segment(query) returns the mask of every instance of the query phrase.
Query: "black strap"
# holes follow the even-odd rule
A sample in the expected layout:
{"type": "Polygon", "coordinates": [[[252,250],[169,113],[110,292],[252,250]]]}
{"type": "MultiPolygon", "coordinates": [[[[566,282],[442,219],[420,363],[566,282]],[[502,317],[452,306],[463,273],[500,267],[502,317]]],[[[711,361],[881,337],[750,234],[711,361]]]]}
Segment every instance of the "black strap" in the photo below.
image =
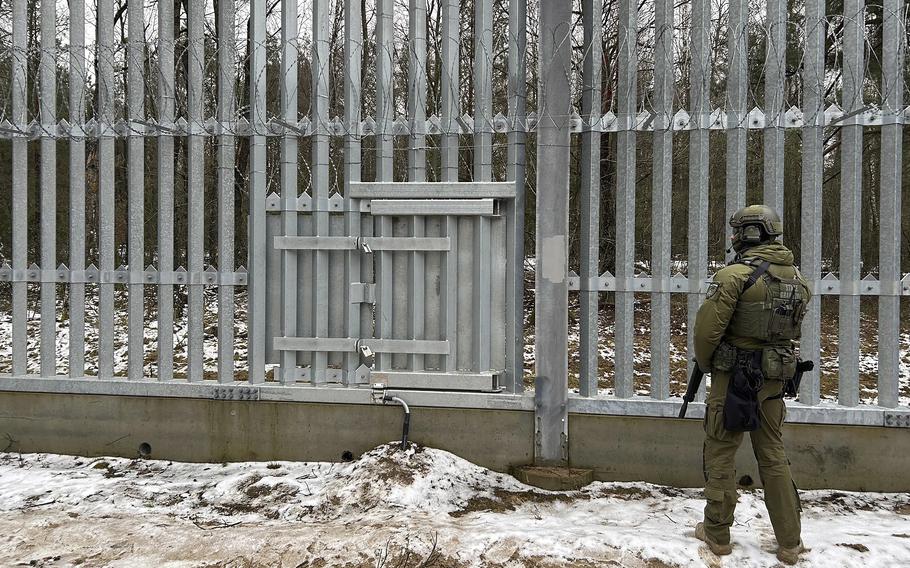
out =
{"type": "Polygon", "coordinates": [[[746,281],[742,290],[742,293],[744,293],[755,284],[760,277],[767,271],[771,263],[768,261],[763,261],[752,273],[746,281]]]}

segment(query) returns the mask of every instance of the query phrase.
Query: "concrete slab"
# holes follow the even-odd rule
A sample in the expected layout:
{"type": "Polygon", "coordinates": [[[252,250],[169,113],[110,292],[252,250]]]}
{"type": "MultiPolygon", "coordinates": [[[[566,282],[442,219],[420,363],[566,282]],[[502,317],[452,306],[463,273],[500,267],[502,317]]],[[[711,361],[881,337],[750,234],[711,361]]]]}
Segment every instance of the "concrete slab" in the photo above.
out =
{"type": "Polygon", "coordinates": [[[512,474],[523,483],[547,490],[554,491],[570,491],[579,489],[594,481],[594,470],[562,467],[519,466],[512,469],[512,474]]]}

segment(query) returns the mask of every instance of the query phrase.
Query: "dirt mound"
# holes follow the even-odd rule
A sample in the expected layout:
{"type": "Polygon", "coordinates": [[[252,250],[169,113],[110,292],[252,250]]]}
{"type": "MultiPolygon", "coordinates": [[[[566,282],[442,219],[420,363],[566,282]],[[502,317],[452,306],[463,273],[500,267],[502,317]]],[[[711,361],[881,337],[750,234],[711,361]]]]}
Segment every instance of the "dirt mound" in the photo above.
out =
{"type": "Polygon", "coordinates": [[[380,505],[448,512],[462,509],[470,500],[479,496],[493,498],[492,487],[518,492],[527,489],[511,477],[491,472],[447,452],[412,444],[403,450],[398,443],[390,443],[378,447],[364,454],[324,486],[320,512],[331,517],[355,510],[368,510],[380,505]]]}

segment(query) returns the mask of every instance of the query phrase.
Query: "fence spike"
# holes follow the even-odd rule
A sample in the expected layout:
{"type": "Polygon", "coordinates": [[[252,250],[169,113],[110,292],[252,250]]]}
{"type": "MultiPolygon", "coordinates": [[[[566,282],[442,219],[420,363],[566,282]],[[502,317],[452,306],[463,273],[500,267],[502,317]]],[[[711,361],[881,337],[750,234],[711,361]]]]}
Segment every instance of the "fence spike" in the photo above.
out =
{"type": "Polygon", "coordinates": [[[674,115],[673,120],[673,130],[691,130],[696,127],[691,122],[691,118],[688,112],[680,108],[674,115]]]}
{"type": "Polygon", "coordinates": [[[766,117],[764,112],[757,107],[753,107],[749,112],[747,116],[747,128],[752,129],[763,129],[766,125],[766,117]]]}
{"type": "Polygon", "coordinates": [[[510,124],[508,118],[499,111],[493,118],[493,128],[495,132],[502,133],[506,133],[510,131],[510,124]]]}
{"type": "Polygon", "coordinates": [[[376,122],[373,117],[368,115],[361,123],[361,132],[364,136],[376,134],[377,126],[376,122]]]}
{"type": "Polygon", "coordinates": [[[441,125],[441,120],[436,114],[432,114],[427,120],[427,128],[428,134],[441,134],[442,130],[441,125]]]}

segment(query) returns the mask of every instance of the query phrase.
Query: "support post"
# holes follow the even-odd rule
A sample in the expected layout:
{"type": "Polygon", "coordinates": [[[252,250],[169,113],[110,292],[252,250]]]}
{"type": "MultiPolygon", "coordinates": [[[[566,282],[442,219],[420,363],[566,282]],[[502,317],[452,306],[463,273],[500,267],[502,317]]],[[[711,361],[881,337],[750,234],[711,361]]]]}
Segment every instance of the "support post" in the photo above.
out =
{"type": "Polygon", "coordinates": [[[536,219],[536,264],[535,329],[536,366],[535,423],[536,434],[535,465],[566,465],[568,456],[567,400],[567,348],[568,300],[567,253],[569,190],[570,110],[570,86],[571,4],[564,2],[545,2],[540,4],[540,69],[537,162],[548,166],[537,170],[537,211],[547,212],[536,219]]]}

